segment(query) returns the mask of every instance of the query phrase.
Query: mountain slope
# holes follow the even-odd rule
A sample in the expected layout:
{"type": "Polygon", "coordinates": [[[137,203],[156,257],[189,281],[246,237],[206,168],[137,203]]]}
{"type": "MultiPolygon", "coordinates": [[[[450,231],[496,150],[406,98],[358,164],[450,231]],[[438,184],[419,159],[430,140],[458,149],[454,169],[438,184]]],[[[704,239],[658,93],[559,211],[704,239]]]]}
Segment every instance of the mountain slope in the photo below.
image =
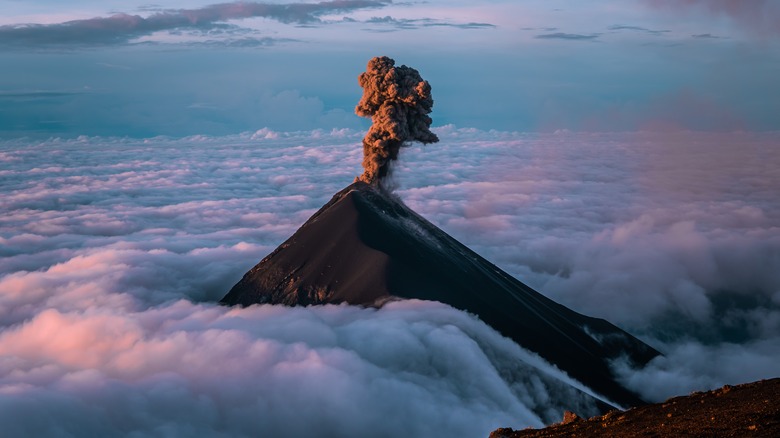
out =
{"type": "Polygon", "coordinates": [[[364,183],[357,182],[340,191],[291,237],[246,274],[222,300],[223,304],[244,306],[259,303],[302,305],[346,302],[350,304],[375,305],[396,297],[439,301],[474,314],[505,336],[541,356],[589,387],[618,404],[629,406],[643,404],[642,400],[617,382],[608,365],[609,359],[625,356],[640,366],[658,355],[657,351],[606,321],[581,315],[543,296],[478,255],[411,210],[391,195],[364,183]]]}

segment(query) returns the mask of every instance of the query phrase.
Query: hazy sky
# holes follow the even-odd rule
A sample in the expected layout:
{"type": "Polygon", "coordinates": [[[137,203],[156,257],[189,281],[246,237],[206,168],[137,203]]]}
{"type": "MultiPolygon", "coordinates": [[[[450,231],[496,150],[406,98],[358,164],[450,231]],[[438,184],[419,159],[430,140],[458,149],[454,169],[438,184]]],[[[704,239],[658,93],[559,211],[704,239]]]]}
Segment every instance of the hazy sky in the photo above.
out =
{"type": "Polygon", "coordinates": [[[780,10],[779,2],[722,0],[673,2],[661,0],[608,0],[581,2],[540,0],[388,2],[384,1],[328,1],[320,3],[250,2],[213,4],[209,1],[37,1],[3,0],[0,6],[0,137],[97,135],[147,137],[157,135],[228,134],[267,128],[287,131],[337,127],[364,128],[368,125],[352,113],[361,93],[356,80],[369,58],[384,54],[418,69],[434,88],[434,124],[521,131],[565,129],[586,131],[676,129],[713,130],[780,130],[780,89],[775,83],[780,74],[780,10]]]}

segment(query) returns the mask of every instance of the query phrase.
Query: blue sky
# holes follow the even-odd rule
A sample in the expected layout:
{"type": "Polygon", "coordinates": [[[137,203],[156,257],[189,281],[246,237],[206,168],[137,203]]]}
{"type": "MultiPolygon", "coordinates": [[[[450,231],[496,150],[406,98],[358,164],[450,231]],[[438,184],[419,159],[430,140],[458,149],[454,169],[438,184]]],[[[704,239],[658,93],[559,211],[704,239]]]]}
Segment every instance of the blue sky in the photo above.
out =
{"type": "Polygon", "coordinates": [[[250,2],[214,4],[210,1],[74,1],[68,2],[6,0],[0,3],[0,137],[89,135],[147,137],[153,136],[222,135],[267,128],[284,131],[341,128],[364,129],[369,124],[352,113],[361,93],[356,78],[371,57],[384,54],[419,70],[434,88],[434,124],[511,131],[601,131],[690,129],[695,130],[780,130],[780,89],[773,79],[780,76],[780,5],[770,1],[739,2],[728,0],[671,2],[662,0],[542,1],[429,1],[425,2],[329,1],[320,3],[250,2]]]}

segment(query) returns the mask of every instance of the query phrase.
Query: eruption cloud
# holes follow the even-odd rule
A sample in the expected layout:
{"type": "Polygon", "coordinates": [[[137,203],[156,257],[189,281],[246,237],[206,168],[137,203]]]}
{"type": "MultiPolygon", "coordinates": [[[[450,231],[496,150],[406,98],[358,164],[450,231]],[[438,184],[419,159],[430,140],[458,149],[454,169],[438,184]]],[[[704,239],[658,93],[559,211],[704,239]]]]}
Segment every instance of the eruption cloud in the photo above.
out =
{"type": "Polygon", "coordinates": [[[432,110],[433,104],[430,84],[422,78],[417,70],[406,66],[395,67],[395,61],[388,57],[373,57],[368,63],[366,71],[359,75],[358,82],[364,91],[362,97],[355,110],[357,115],[372,118],[372,125],[363,140],[364,157],[363,161],[364,173],[356,179],[377,186],[389,172],[391,162],[397,159],[401,147],[414,140],[425,144],[439,142],[438,136],[429,130],[432,120],[428,115],[432,110]]]}

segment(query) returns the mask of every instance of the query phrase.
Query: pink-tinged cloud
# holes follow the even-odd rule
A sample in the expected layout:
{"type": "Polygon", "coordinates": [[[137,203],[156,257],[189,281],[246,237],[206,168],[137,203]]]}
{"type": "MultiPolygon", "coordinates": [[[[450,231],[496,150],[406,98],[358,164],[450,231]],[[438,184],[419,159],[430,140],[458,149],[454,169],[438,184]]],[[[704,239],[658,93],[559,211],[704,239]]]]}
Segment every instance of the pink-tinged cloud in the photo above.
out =
{"type": "Polygon", "coordinates": [[[70,313],[48,308],[28,321],[0,332],[0,423],[11,436],[35,435],[41,412],[52,412],[42,421],[51,433],[111,436],[144,433],[163,428],[177,437],[196,425],[197,435],[262,436],[396,436],[427,437],[443,432],[448,436],[480,436],[503,424],[541,426],[540,413],[548,422],[557,420],[562,409],[575,405],[593,411],[587,399],[567,385],[581,386],[534,355],[523,350],[470,315],[438,303],[411,301],[392,303],[379,310],[345,306],[322,306],[292,309],[278,306],[255,306],[243,310],[181,301],[139,312],[126,312],[94,307],[70,313]],[[66,409],[57,406],[62,398],[81,400],[66,409]],[[89,420],[103,411],[103,421],[96,424],[89,420]],[[128,404],[134,407],[128,417],[128,404]]]}
{"type": "Polygon", "coordinates": [[[775,0],[643,0],[649,5],[675,13],[681,12],[686,13],[704,12],[728,17],[745,31],[749,33],[765,37],[772,36],[780,36],[780,3],[775,0]]]}

